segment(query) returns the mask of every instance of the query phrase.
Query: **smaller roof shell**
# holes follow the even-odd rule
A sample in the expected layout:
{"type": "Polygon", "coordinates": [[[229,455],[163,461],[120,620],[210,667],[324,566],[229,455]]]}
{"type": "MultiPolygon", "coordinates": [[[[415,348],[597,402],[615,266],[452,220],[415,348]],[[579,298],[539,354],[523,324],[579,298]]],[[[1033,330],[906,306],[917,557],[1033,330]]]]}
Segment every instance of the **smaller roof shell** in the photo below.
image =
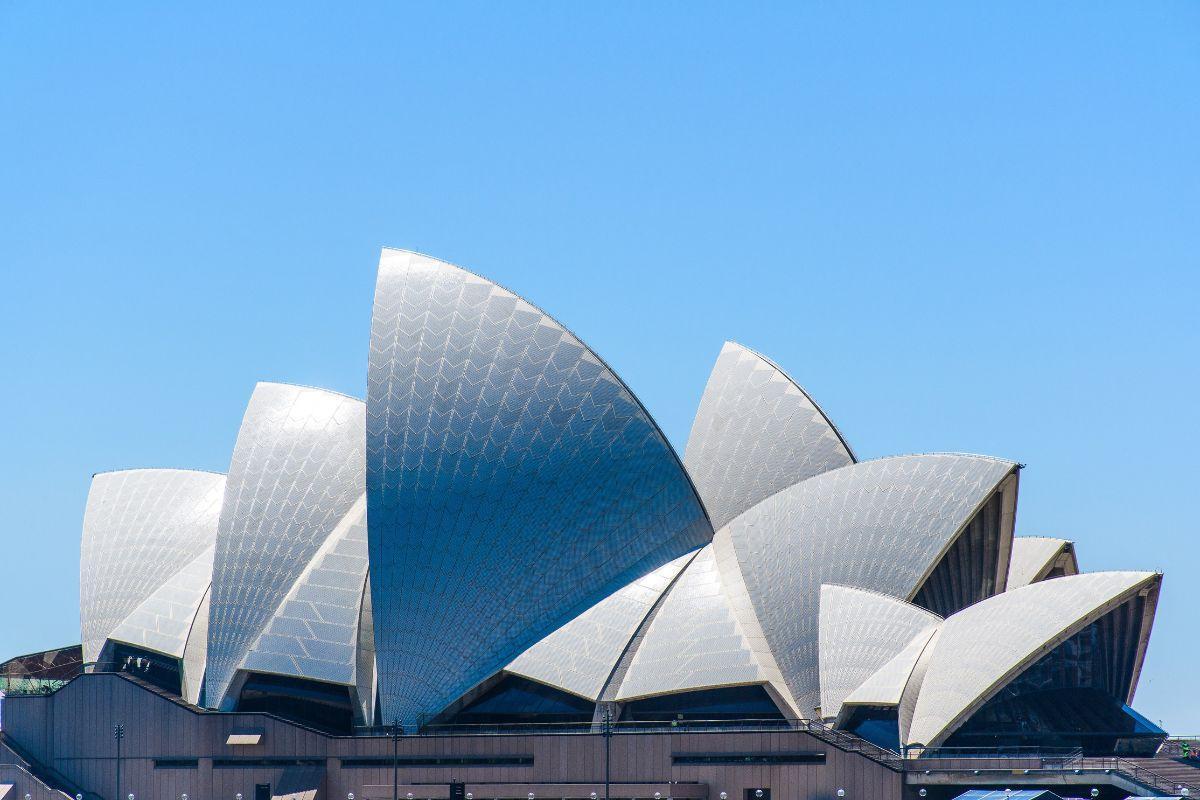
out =
{"type": "MultiPolygon", "coordinates": [[[[1156,599],[1161,574],[1146,572],[1103,572],[1064,577],[1037,583],[993,596],[949,617],[942,623],[916,698],[911,724],[905,736],[907,745],[938,746],[996,692],[1057,645],[1142,591],[1156,599]]],[[[1149,626],[1143,625],[1137,658],[1139,666],[1144,655],[1149,626]]]]}
{"type": "Polygon", "coordinates": [[[838,717],[838,724],[845,723],[853,706],[883,707],[899,707],[904,691],[913,675],[920,657],[937,633],[938,625],[932,625],[920,631],[894,656],[850,693],[843,702],[838,717]]]}
{"type": "Polygon", "coordinates": [[[653,617],[617,693],[616,699],[625,702],[652,696],[739,685],[763,685],[788,717],[798,712],[758,624],[741,578],[734,566],[728,539],[720,534],[713,544],[702,549],[672,586],[653,617]]]}
{"type": "Polygon", "coordinates": [[[844,701],[860,685],[899,654],[907,650],[913,640],[923,634],[926,641],[941,621],[940,617],[924,609],[882,593],[826,583],[820,589],[819,653],[822,715],[827,718],[838,716],[844,701]]]}
{"type": "MultiPolygon", "coordinates": [[[[958,454],[929,454],[891,457],[857,463],[804,480],[765,499],[729,523],[720,533],[728,536],[756,614],[798,708],[808,719],[821,704],[818,631],[820,586],[829,583],[874,590],[910,602],[975,515],[1016,472],[1017,463],[989,457],[958,454]]],[[[996,585],[1002,586],[1008,559],[1005,548],[997,565],[996,585]]],[[[1015,491],[1003,493],[1009,510],[1015,502],[1015,491]]],[[[1011,540],[1002,536],[1002,547],[1011,540]]]]}
{"type": "Polygon", "coordinates": [[[522,676],[592,701],[598,700],[624,649],[655,604],[696,553],[689,553],[670,562],[629,584],[598,603],[527,650],[505,669],[509,673],[522,676]]]}
{"type": "Polygon", "coordinates": [[[1073,543],[1067,540],[1047,537],[1014,537],[1006,589],[1013,589],[1043,580],[1057,567],[1064,575],[1072,575],[1080,573],[1073,543]]]}
{"type": "Polygon", "coordinates": [[[204,572],[211,560],[226,479],[224,475],[201,471],[166,469],[135,469],[100,473],[93,477],[84,517],[80,569],[80,609],[84,662],[95,662],[114,631],[118,639],[176,657],[180,655],[198,605],[209,578],[204,572]]]}
{"type": "Polygon", "coordinates": [[[739,344],[725,342],[706,384],[685,450],[684,461],[717,529],[771,494],[804,479],[856,462],[854,454],[830,419],[796,382],[769,359],[739,344]]]}
{"type": "Polygon", "coordinates": [[[367,568],[365,518],[365,403],[339,393],[309,387],[265,382],[255,386],[235,443],[217,535],[210,606],[205,701],[211,708],[235,704],[239,675],[249,669],[354,686],[357,632],[367,568]]]}

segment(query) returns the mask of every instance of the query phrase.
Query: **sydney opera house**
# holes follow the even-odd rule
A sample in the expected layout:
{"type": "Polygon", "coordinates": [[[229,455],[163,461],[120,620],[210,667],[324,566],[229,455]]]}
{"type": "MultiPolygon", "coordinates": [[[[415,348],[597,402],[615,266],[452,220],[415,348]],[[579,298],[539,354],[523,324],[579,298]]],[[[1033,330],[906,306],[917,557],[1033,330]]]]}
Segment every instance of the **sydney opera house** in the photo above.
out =
{"type": "Polygon", "coordinates": [[[1127,759],[1152,758],[1167,734],[1131,708],[1163,576],[1147,571],[1081,572],[1072,541],[1023,534],[1016,517],[1022,464],[996,457],[941,452],[863,460],[813,398],[769,358],[731,341],[719,351],[681,458],[630,389],[599,356],[539,308],[483,277],[420,254],[384,250],[374,297],[366,401],[316,388],[265,382],[253,387],[226,474],[180,469],[129,469],[95,474],[83,516],[80,574],[81,647],[9,661],[0,740],[0,795],[99,799],[146,798],[667,798],[949,798],[1001,771],[1006,785],[1077,784],[1119,798],[1127,759]]]}

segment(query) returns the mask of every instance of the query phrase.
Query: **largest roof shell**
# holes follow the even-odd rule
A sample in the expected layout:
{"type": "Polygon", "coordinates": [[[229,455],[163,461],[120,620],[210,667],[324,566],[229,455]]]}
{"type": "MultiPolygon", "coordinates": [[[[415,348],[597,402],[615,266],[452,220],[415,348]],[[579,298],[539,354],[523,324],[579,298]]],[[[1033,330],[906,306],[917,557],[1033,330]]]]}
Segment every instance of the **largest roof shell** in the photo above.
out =
{"type": "Polygon", "coordinates": [[[719,528],[766,497],[801,480],[856,462],[852,451],[828,417],[793,379],[765,357],[735,342],[725,342],[706,384],[685,450],[684,461],[707,507],[715,528],[719,528]]]}
{"type": "MultiPolygon", "coordinates": [[[[93,478],[84,516],[80,569],[80,608],[84,662],[97,662],[106,641],[113,635],[179,658],[197,609],[166,610],[156,624],[154,612],[147,608],[146,625],[131,617],[157,594],[164,597],[178,588],[176,578],[195,561],[202,561],[215,540],[226,476],[214,473],[167,469],[137,469],[96,474],[93,478]]],[[[207,575],[200,576],[201,596],[208,583],[207,575]]]]}
{"type": "Polygon", "coordinates": [[[551,317],[514,294],[463,269],[417,254],[386,249],[381,256],[373,314],[368,393],[368,510],[380,699],[384,718],[409,724],[436,713],[562,624],[628,582],[712,539],[711,524],[677,456],[637,399],[599,358],[551,317]]]}
{"type": "MultiPolygon", "coordinates": [[[[728,531],[759,621],[801,713],[814,716],[820,705],[818,650],[819,595],[822,584],[836,584],[877,591],[902,600],[912,600],[972,517],[1017,468],[1013,462],[978,456],[944,454],[894,457],[864,462],[819,475],[776,493],[733,520],[723,531],[728,531]]],[[[992,582],[1002,587],[1002,573],[992,582]]],[[[1007,551],[998,561],[1007,565],[1007,551]]]]}
{"type": "Polygon", "coordinates": [[[260,382],[251,397],[235,445],[217,539],[208,638],[207,705],[234,704],[230,689],[238,669],[252,669],[339,683],[353,684],[359,614],[367,565],[364,551],[363,512],[365,406],[361,401],[325,390],[260,382]],[[348,545],[349,562],[334,570],[327,569],[324,556],[348,545]],[[359,531],[359,553],[353,547],[356,526],[359,531]]]}

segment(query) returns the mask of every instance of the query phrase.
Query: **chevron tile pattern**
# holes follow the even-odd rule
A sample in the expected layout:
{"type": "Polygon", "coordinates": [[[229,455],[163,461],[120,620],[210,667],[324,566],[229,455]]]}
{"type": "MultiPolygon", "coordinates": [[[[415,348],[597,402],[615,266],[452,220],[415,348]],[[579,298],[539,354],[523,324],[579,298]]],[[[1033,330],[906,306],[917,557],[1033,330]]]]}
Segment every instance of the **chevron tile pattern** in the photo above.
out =
{"type": "Polygon", "coordinates": [[[694,555],[686,554],[642,577],[601,601],[527,650],[507,667],[507,671],[591,700],[597,700],[629,641],[655,604],[694,555]]]}
{"type": "Polygon", "coordinates": [[[774,494],[735,519],[727,527],[757,616],[802,714],[813,716],[821,705],[818,654],[819,596],[823,583],[873,590],[907,601],[919,588],[922,581],[982,503],[1017,465],[1013,462],[969,455],[923,455],[894,457],[868,461],[819,475],[774,494]]]}
{"type": "Polygon", "coordinates": [[[384,718],[409,723],[437,712],[577,614],[630,581],[709,541],[713,530],[678,458],[638,401],[604,363],[557,322],[513,293],[459,268],[418,254],[387,250],[381,258],[373,313],[368,392],[368,515],[380,696],[384,718]]]}
{"type": "Polygon", "coordinates": [[[354,548],[341,541],[325,545],[335,531],[349,537],[356,521],[346,519],[362,497],[364,482],[365,407],[361,401],[326,390],[261,382],[252,395],[235,444],[217,538],[210,607],[206,703],[213,708],[236,698],[225,698],[231,683],[266,628],[271,627],[257,656],[260,667],[321,679],[353,673],[354,649],[365,562],[359,554],[339,563],[337,545],[354,548]],[[310,567],[323,548],[329,551],[315,569],[310,567]],[[296,582],[307,575],[309,580],[293,593],[296,582]],[[299,643],[316,633],[316,639],[299,643]],[[337,563],[340,570],[325,567],[337,563]]]}
{"type": "Polygon", "coordinates": [[[927,638],[941,621],[940,617],[924,609],[884,594],[841,586],[825,584],[820,589],[819,632],[819,652],[822,717],[837,717],[847,696],[896,656],[916,637],[924,632],[927,638]]]}
{"type": "Polygon", "coordinates": [[[765,357],[736,343],[726,341],[710,375],[688,439],[684,461],[706,505],[716,529],[775,492],[809,477],[856,462],[853,453],[830,421],[798,384],[765,357]]]}
{"type": "MultiPolygon", "coordinates": [[[[214,545],[226,479],[224,475],[186,470],[140,469],[96,474],[93,478],[85,510],[81,548],[80,604],[84,662],[96,662],[107,639],[161,588],[167,596],[173,592],[168,582],[214,545]]],[[[132,621],[124,633],[134,639],[143,635],[136,630],[159,630],[153,619],[144,619],[141,626],[132,621]]],[[[184,630],[165,631],[172,641],[157,643],[171,649],[180,636],[187,637],[184,630]]],[[[158,610],[171,618],[171,611],[158,610]]]]}

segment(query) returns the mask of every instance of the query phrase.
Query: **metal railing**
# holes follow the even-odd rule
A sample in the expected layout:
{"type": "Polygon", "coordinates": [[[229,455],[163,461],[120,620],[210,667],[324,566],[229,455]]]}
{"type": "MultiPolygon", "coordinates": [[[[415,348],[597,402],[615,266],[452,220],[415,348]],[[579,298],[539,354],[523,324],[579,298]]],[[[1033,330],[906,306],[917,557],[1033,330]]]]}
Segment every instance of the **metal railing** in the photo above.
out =
{"type": "Polygon", "coordinates": [[[1082,748],[1048,748],[1037,746],[943,747],[928,748],[919,746],[912,746],[905,749],[904,753],[908,759],[965,759],[969,758],[992,759],[1001,759],[1010,758],[1015,759],[1066,760],[1082,756],[1082,748]]]}
{"type": "Polygon", "coordinates": [[[1143,785],[1172,794],[1177,794],[1180,789],[1187,788],[1189,794],[1195,793],[1200,797],[1200,786],[1171,779],[1128,759],[1118,756],[1094,757],[1080,756],[1063,766],[1067,769],[1071,769],[1077,772],[1093,772],[1116,773],[1143,785]]]}
{"type": "MultiPolygon", "coordinates": [[[[848,732],[836,729],[826,723],[794,719],[709,720],[678,719],[666,721],[649,720],[615,721],[608,724],[612,735],[666,733],[680,733],[802,731],[842,751],[856,753],[896,771],[904,771],[904,761],[900,754],[877,745],[848,732]]],[[[479,736],[516,735],[603,735],[604,723],[592,721],[570,721],[496,724],[427,724],[398,733],[402,737],[421,736],[473,735],[479,736]]],[[[356,736],[391,736],[391,726],[358,726],[353,730],[356,736]]]]}

